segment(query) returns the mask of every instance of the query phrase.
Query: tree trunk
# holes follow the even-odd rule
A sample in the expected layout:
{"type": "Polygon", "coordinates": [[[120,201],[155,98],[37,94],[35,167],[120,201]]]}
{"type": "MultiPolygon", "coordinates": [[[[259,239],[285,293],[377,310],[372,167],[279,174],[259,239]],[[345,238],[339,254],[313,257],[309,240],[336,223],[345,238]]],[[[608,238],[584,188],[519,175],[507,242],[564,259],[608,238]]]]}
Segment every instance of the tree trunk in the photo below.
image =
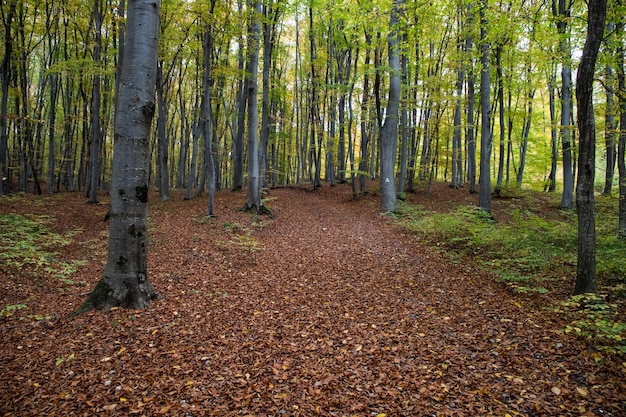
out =
{"type": "MultiPolygon", "coordinates": [[[[618,97],[620,112],[618,147],[616,157],[618,169],[619,204],[618,213],[618,234],[622,239],[626,239],[626,160],[625,162],[626,152],[626,69],[625,65],[626,59],[626,55],[624,45],[620,44],[617,48],[617,67],[618,89],[619,92],[618,97]]],[[[617,26],[618,39],[622,39],[624,32],[623,24],[617,26]]]]}
{"type": "MultiPolygon", "coordinates": [[[[469,193],[476,193],[476,145],[474,115],[475,109],[475,75],[472,55],[473,43],[472,31],[468,29],[468,34],[466,40],[465,49],[469,56],[467,83],[467,128],[466,135],[467,157],[467,180],[469,184],[469,193]]],[[[471,3],[467,7],[467,12],[468,28],[472,29],[474,18],[474,14],[471,3]]]]}
{"type": "Polygon", "coordinates": [[[606,0],[588,0],[588,33],[577,74],[576,87],[576,95],[578,106],[579,152],[578,159],[578,181],[576,189],[576,203],[578,222],[578,251],[577,276],[574,294],[597,293],[596,266],[595,200],[594,192],[596,139],[595,134],[595,116],[593,110],[593,85],[596,62],[604,32],[606,13],[606,0]]]}
{"type": "MultiPolygon", "coordinates": [[[[456,96],[454,102],[453,130],[452,145],[452,171],[450,187],[457,189],[463,186],[463,170],[462,133],[463,129],[462,124],[462,106],[463,86],[465,79],[466,66],[463,62],[463,47],[460,35],[457,36],[457,53],[459,54],[456,84],[455,92],[456,96]]],[[[465,26],[460,24],[461,19],[459,19],[459,31],[466,30],[465,26]]]]}
{"type": "Polygon", "coordinates": [[[0,105],[0,196],[6,195],[10,187],[10,184],[4,185],[5,178],[8,176],[7,167],[8,135],[7,123],[8,105],[8,99],[11,76],[11,61],[13,46],[13,40],[11,31],[16,10],[17,0],[11,0],[9,3],[9,9],[7,13],[2,15],[2,22],[5,30],[4,37],[4,55],[0,70],[1,81],[0,94],[2,95],[0,105]]]}
{"type": "Polygon", "coordinates": [[[162,201],[168,201],[170,197],[169,194],[169,173],[168,169],[169,147],[166,131],[167,115],[167,110],[164,97],[164,91],[165,82],[163,79],[163,62],[159,62],[157,70],[157,79],[156,86],[158,113],[157,122],[158,152],[157,150],[158,166],[159,192],[159,196],[162,201]]]}
{"type": "Polygon", "coordinates": [[[92,116],[90,156],[90,184],[89,203],[94,204],[98,203],[97,191],[98,191],[100,175],[100,152],[101,142],[100,119],[100,105],[101,95],[100,93],[101,81],[99,72],[100,68],[98,67],[101,63],[102,27],[102,7],[101,0],[94,0],[93,9],[95,29],[94,60],[97,66],[93,81],[92,106],[92,116]]]}
{"type": "MultiPolygon", "coordinates": [[[[605,183],[602,195],[610,195],[612,191],[613,181],[615,172],[616,154],[616,147],[615,134],[616,130],[614,93],[612,88],[613,84],[613,69],[611,64],[607,64],[605,68],[606,83],[609,87],[606,90],[605,130],[605,148],[606,154],[605,183]]],[[[606,28],[609,32],[613,30],[614,24],[606,28]]]]}
{"type": "MultiPolygon", "coordinates": [[[[246,82],[247,78],[245,74],[245,61],[243,44],[243,40],[240,38],[240,45],[238,53],[238,67],[239,71],[242,75],[239,80],[238,95],[238,108],[236,116],[236,133],[234,133],[233,142],[233,180],[232,191],[240,191],[243,186],[243,179],[244,167],[243,160],[244,152],[243,154],[244,143],[243,139],[245,126],[245,119],[248,95],[246,82]]],[[[238,1],[240,11],[243,7],[241,1],[238,1]]]]}
{"type": "Polygon", "coordinates": [[[53,194],[53,188],[55,169],[55,136],[56,114],[56,110],[58,95],[58,74],[50,74],[50,105],[49,122],[48,155],[47,194],[53,194]]]}
{"type": "Polygon", "coordinates": [[[562,55],[561,70],[561,81],[562,85],[561,98],[561,135],[563,158],[563,192],[560,207],[564,209],[573,209],[573,203],[574,175],[572,156],[572,136],[570,120],[572,116],[571,77],[571,42],[569,38],[568,20],[571,18],[571,0],[553,0],[552,6],[554,15],[556,18],[556,24],[559,35],[559,47],[562,55]]]}
{"type": "MultiPolygon", "coordinates": [[[[368,72],[364,73],[363,90],[360,109],[361,111],[361,122],[360,126],[361,136],[361,155],[358,167],[359,173],[359,193],[363,195],[366,191],[367,167],[368,167],[369,143],[370,132],[368,130],[370,109],[369,104],[369,97],[370,93],[369,88],[370,77],[368,72]]],[[[364,64],[364,68],[368,68],[371,61],[371,40],[372,36],[365,30],[365,37],[366,47],[364,64]]]]}
{"type": "Polygon", "coordinates": [[[128,3],[126,42],[120,80],[120,95],[115,120],[115,135],[111,195],[109,246],[107,261],[103,277],[84,303],[76,310],[75,315],[94,309],[106,311],[115,306],[130,308],[147,308],[154,299],[160,298],[148,279],[146,264],[148,179],[151,125],[155,110],[155,91],[158,45],[160,0],[135,0],[128,3]]]}
{"type": "Polygon", "coordinates": [[[397,201],[395,178],[395,170],[396,152],[398,137],[398,123],[401,87],[400,38],[398,26],[404,0],[395,0],[391,13],[389,26],[390,30],[388,41],[390,76],[388,101],[385,116],[385,120],[380,131],[381,155],[381,212],[395,212],[397,201]]]}
{"type": "Polygon", "coordinates": [[[504,84],[502,64],[502,45],[497,45],[495,55],[496,59],[497,87],[497,102],[499,115],[498,119],[499,123],[499,151],[497,177],[494,193],[496,197],[500,197],[504,176],[505,144],[506,133],[505,128],[504,88],[504,84]]]}
{"type": "Polygon", "coordinates": [[[490,164],[492,142],[491,135],[490,76],[490,44],[487,39],[488,35],[488,21],[486,17],[488,0],[482,0],[480,12],[481,22],[481,49],[482,53],[481,62],[482,66],[481,71],[480,98],[481,112],[481,139],[480,162],[479,195],[479,207],[487,212],[491,213],[491,187],[490,164]]]}
{"type": "Polygon", "coordinates": [[[556,117],[556,66],[554,69],[550,68],[550,74],[548,80],[549,100],[551,143],[551,169],[549,175],[549,183],[547,186],[547,191],[552,192],[556,191],[556,179],[558,156],[558,149],[556,117]]]}
{"type": "MultiPolygon", "coordinates": [[[[211,30],[211,26],[207,24],[204,31],[203,52],[203,65],[202,94],[200,123],[202,127],[203,137],[205,148],[204,157],[206,169],[205,176],[208,181],[208,189],[207,216],[214,216],[214,201],[216,186],[216,176],[215,161],[213,153],[213,137],[212,130],[213,126],[212,117],[211,92],[211,72],[212,58],[213,40],[211,30]]],[[[213,14],[215,4],[215,0],[211,0],[211,14],[213,14]]]]}
{"type": "Polygon", "coordinates": [[[248,177],[248,187],[247,200],[245,209],[260,214],[262,205],[261,198],[259,158],[258,127],[258,84],[257,80],[259,59],[260,33],[260,25],[259,21],[262,15],[262,7],[260,2],[256,1],[251,5],[253,9],[251,21],[248,33],[249,42],[248,47],[248,70],[246,73],[247,77],[248,111],[247,127],[248,177]]]}

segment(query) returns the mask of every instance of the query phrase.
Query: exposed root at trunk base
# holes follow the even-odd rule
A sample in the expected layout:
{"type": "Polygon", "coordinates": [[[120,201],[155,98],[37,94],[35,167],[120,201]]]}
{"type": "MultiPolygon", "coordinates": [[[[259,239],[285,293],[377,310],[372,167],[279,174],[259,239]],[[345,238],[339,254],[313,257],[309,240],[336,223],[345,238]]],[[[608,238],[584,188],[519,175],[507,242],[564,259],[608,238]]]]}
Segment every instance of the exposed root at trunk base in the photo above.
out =
{"type": "Polygon", "coordinates": [[[146,281],[140,282],[138,286],[135,280],[125,280],[120,290],[116,291],[112,288],[105,277],[98,282],[94,289],[88,296],[86,300],[71,314],[71,317],[76,317],[81,314],[94,310],[107,311],[114,307],[121,307],[129,309],[143,309],[148,307],[153,300],[163,299],[163,297],[155,291],[150,283],[146,281]]]}
{"type": "Polygon", "coordinates": [[[249,206],[247,203],[241,210],[241,211],[246,212],[250,212],[259,215],[266,215],[271,217],[272,213],[270,209],[263,205],[262,203],[260,207],[256,205],[249,206]]]}

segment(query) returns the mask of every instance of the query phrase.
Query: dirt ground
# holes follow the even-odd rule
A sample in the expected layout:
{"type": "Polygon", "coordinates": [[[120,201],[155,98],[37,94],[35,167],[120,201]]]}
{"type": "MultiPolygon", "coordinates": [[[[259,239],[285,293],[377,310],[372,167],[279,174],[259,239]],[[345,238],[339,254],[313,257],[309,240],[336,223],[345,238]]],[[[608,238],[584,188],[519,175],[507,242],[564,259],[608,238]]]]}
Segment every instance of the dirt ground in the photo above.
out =
{"type": "MultiPolygon", "coordinates": [[[[274,217],[252,215],[238,211],[245,203],[245,193],[219,192],[216,198],[217,218],[205,219],[206,197],[183,202],[183,193],[175,192],[170,202],[159,202],[155,195],[150,203],[149,279],[164,298],[143,311],[90,312],[73,319],[69,317],[102,275],[107,251],[106,195],[99,206],[88,205],[79,193],[47,197],[25,196],[0,200],[0,213],[52,216],[51,231],[63,234],[77,230],[71,244],[58,248],[58,258],[84,263],[71,278],[74,284],[35,275],[33,271],[0,265],[0,306],[23,304],[28,306],[0,320],[0,332],[4,346],[0,351],[0,416],[174,415],[185,416],[626,416],[626,362],[617,357],[599,357],[583,341],[560,331],[565,325],[557,315],[543,308],[542,296],[511,294],[506,287],[470,265],[455,266],[379,213],[379,195],[373,192],[354,202],[348,184],[316,190],[296,187],[272,190],[265,200],[274,217]]],[[[431,196],[413,195],[409,198],[434,210],[475,201],[475,196],[437,184],[431,196]]]]}

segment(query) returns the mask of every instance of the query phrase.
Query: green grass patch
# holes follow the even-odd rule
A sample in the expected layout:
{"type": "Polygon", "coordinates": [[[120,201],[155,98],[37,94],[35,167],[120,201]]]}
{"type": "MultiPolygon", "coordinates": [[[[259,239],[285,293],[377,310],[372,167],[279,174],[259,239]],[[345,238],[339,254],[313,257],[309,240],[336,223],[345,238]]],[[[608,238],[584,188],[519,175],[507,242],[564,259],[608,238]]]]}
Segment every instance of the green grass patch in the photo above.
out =
{"type": "MultiPolygon", "coordinates": [[[[562,285],[566,280],[573,287],[573,279],[576,274],[577,252],[577,220],[575,212],[546,210],[544,205],[534,203],[537,197],[532,195],[519,197],[525,199],[527,209],[520,209],[518,204],[511,204],[510,209],[500,209],[499,216],[507,218],[507,222],[497,222],[487,213],[476,207],[464,206],[448,213],[425,211],[423,207],[401,203],[396,222],[417,234],[429,245],[447,254],[456,262],[475,262],[487,271],[496,274],[499,280],[516,293],[547,293],[551,285],[562,285]]],[[[572,322],[564,331],[575,333],[590,340],[599,350],[626,354],[626,325],[620,320],[618,305],[609,302],[624,302],[626,294],[626,241],[618,237],[617,212],[618,199],[614,197],[599,197],[597,203],[596,227],[597,239],[596,267],[598,280],[604,299],[595,301],[579,297],[573,297],[559,306],[556,310],[566,315],[572,322]]]]}
{"type": "MultiPolygon", "coordinates": [[[[505,223],[494,221],[490,214],[471,206],[463,206],[450,213],[429,212],[418,206],[401,203],[398,222],[420,236],[426,242],[458,260],[469,258],[481,265],[487,271],[497,273],[503,281],[518,289],[523,287],[525,291],[547,292],[541,283],[546,280],[554,280],[575,276],[577,259],[576,250],[577,235],[576,216],[574,212],[550,213],[541,213],[539,208],[531,210],[513,207],[505,214],[510,220],[505,223]]],[[[600,285],[615,297],[624,297],[626,280],[626,242],[617,235],[617,198],[605,198],[599,200],[597,218],[597,273],[600,285]]]]}
{"type": "Polygon", "coordinates": [[[70,244],[74,236],[82,231],[76,230],[64,235],[52,232],[48,226],[55,220],[48,216],[31,216],[27,217],[16,214],[0,214],[0,262],[13,269],[29,274],[36,279],[48,275],[66,285],[82,284],[82,282],[76,282],[71,279],[79,266],[84,265],[87,261],[65,261],[60,259],[56,250],[70,244]]]}

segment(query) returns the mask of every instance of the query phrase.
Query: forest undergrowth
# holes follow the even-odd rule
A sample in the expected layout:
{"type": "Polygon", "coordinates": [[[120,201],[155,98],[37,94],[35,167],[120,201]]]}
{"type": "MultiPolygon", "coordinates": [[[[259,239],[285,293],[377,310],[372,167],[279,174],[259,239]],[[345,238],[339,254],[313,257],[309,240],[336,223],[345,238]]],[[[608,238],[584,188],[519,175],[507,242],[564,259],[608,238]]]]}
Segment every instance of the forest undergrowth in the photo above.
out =
{"type": "MultiPolygon", "coordinates": [[[[409,195],[396,217],[379,215],[380,198],[373,183],[370,192],[354,202],[349,185],[321,189],[289,188],[271,190],[265,201],[274,216],[256,216],[238,211],[246,197],[243,193],[219,192],[216,198],[216,218],[205,218],[205,198],[183,201],[182,191],[163,203],[154,196],[149,204],[150,217],[148,263],[150,279],[163,298],[144,311],[90,312],[73,319],[69,317],[102,276],[107,249],[106,195],[99,206],[88,205],[79,193],[47,197],[20,195],[0,199],[0,330],[4,346],[0,353],[0,416],[76,415],[277,416],[556,416],[626,416],[626,359],[620,353],[624,299],[623,257],[605,255],[624,249],[599,233],[600,300],[593,301],[571,298],[575,260],[571,253],[574,214],[559,211],[548,195],[520,194],[494,200],[494,221],[472,208],[476,196],[436,183],[429,196],[421,191],[409,195]]],[[[611,203],[600,201],[599,216],[611,216],[611,203]]]]}

